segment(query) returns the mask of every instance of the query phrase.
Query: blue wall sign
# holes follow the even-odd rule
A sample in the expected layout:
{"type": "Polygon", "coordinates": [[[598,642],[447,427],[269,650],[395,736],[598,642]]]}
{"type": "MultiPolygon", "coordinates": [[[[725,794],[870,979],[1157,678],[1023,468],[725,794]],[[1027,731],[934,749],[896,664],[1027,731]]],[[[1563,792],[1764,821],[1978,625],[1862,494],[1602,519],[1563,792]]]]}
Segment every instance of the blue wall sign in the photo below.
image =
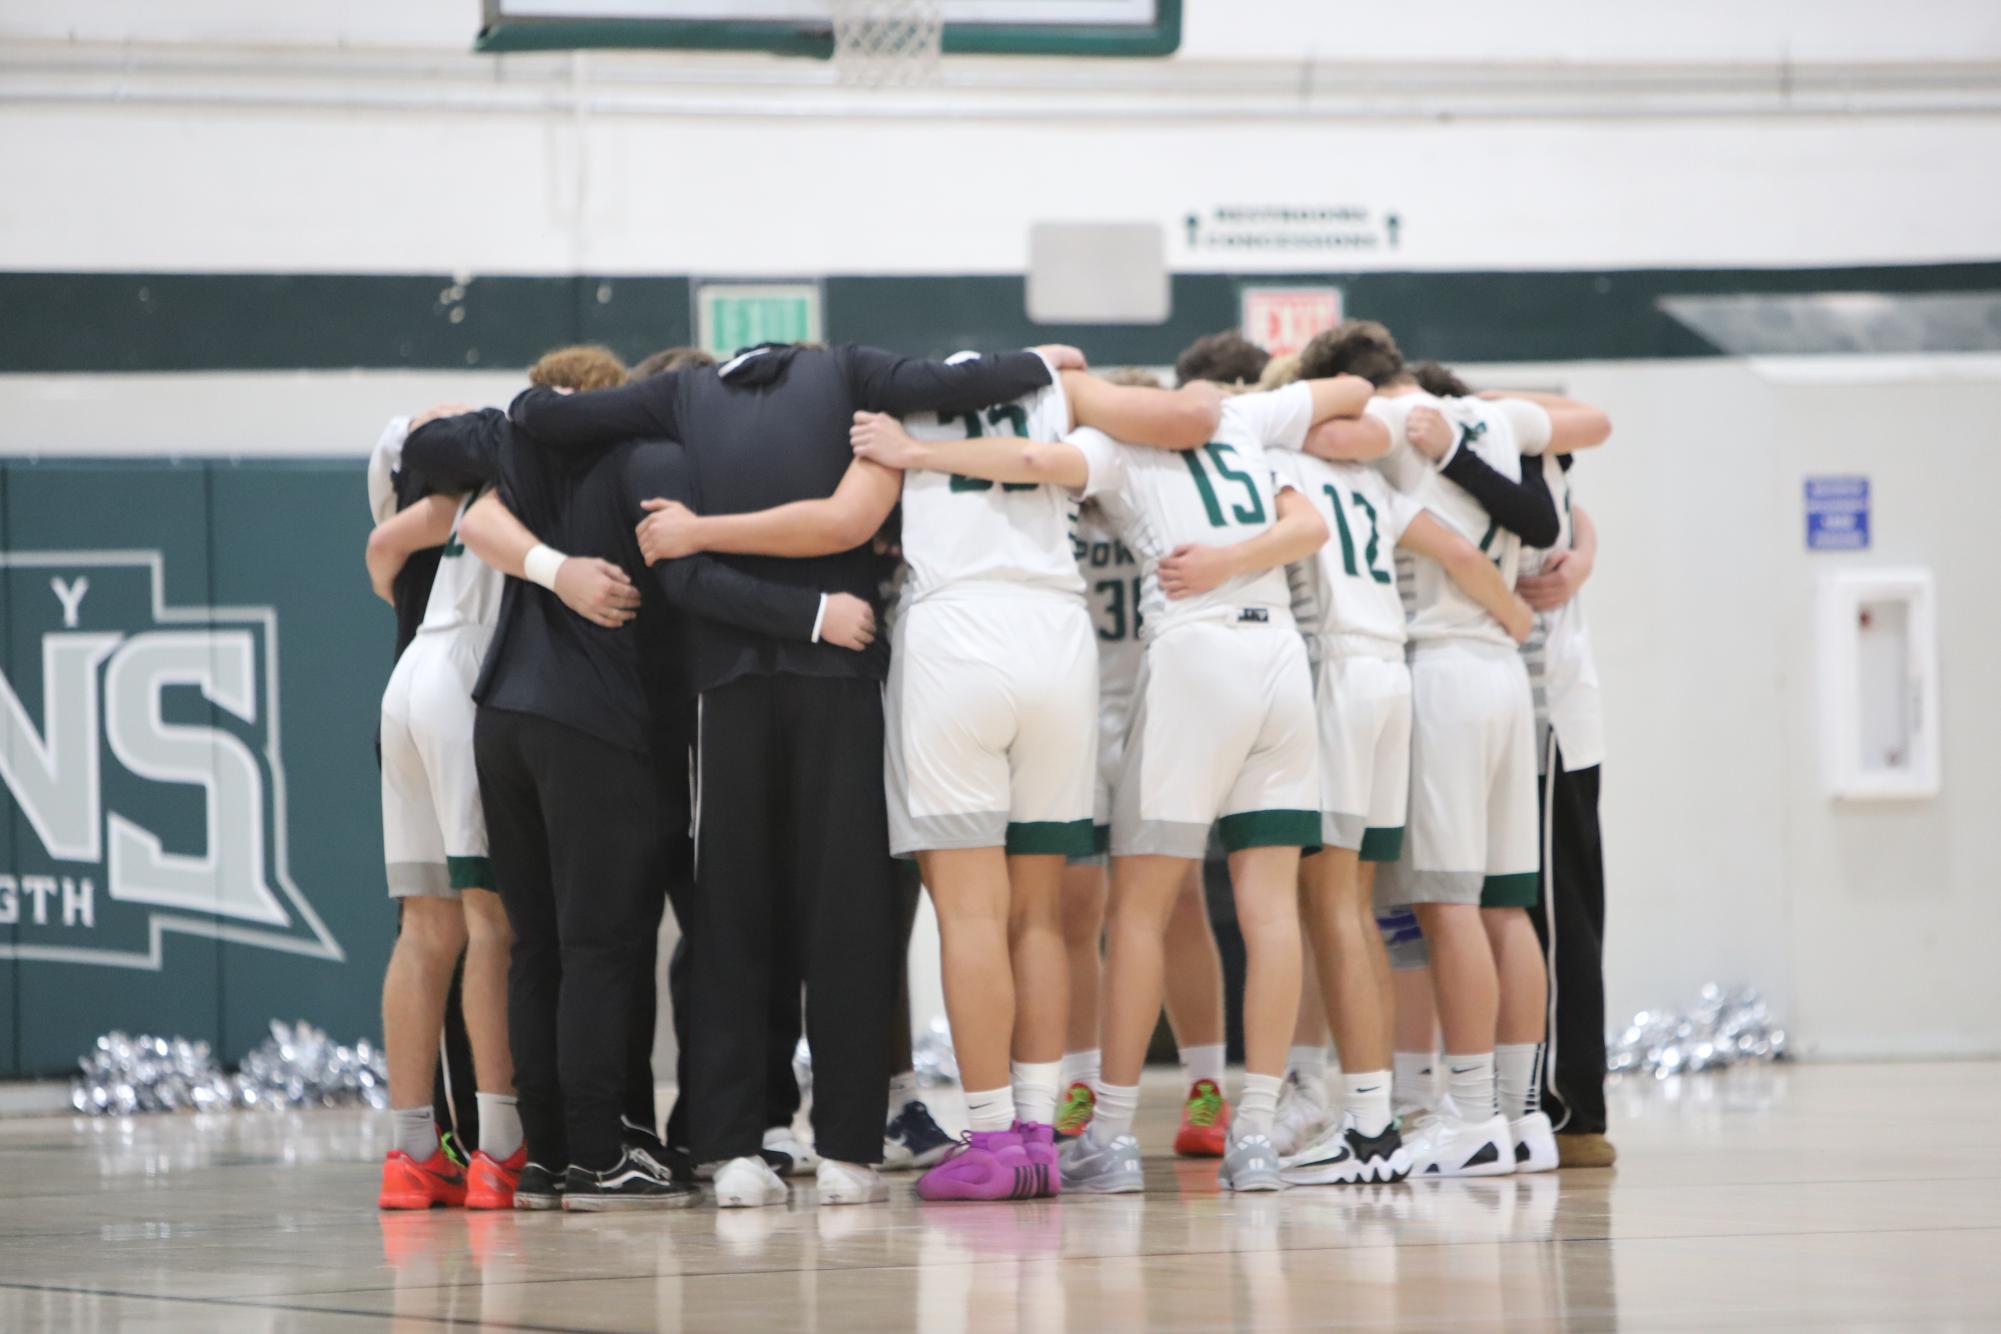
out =
{"type": "Polygon", "coordinates": [[[1866,550],[1870,547],[1869,480],[1863,476],[1808,477],[1804,484],[1806,543],[1808,550],[1866,550]]]}

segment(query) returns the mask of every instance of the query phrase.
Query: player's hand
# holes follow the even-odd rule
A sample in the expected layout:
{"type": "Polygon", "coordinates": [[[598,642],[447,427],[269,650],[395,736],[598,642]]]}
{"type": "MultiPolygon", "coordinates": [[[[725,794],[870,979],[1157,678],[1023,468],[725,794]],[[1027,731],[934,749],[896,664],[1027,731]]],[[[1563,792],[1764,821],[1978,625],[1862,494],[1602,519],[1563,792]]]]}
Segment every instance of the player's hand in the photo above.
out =
{"type": "Polygon", "coordinates": [[[572,556],[566,559],[559,568],[554,582],[557,595],[573,612],[602,627],[618,629],[634,618],[640,605],[640,595],[623,568],[602,559],[572,556]]]}
{"type": "Polygon", "coordinates": [[[1033,350],[1045,358],[1058,373],[1067,370],[1084,371],[1088,369],[1086,357],[1081,350],[1071,345],[1049,344],[1036,346],[1033,350]]]}
{"type": "Polygon", "coordinates": [[[899,420],[886,414],[867,412],[855,412],[850,432],[851,445],[856,456],[899,470],[922,467],[922,445],[908,434],[899,420]]]}
{"type": "Polygon", "coordinates": [[[1557,550],[1548,555],[1539,574],[1519,577],[1516,590],[1533,610],[1544,612],[1555,610],[1574,598],[1589,577],[1592,569],[1591,563],[1573,550],[1557,550]]]}
{"type": "Polygon", "coordinates": [[[1237,573],[1236,559],[1231,548],[1184,543],[1158,562],[1156,574],[1163,592],[1168,598],[1177,600],[1209,591],[1219,586],[1237,573]]]}
{"type": "Polygon", "coordinates": [[[448,402],[434,405],[412,419],[409,430],[413,432],[432,421],[447,417],[467,414],[477,410],[471,405],[457,402],[448,402]]]}
{"type": "Polygon", "coordinates": [[[1452,446],[1454,434],[1451,425],[1438,409],[1428,406],[1417,406],[1412,409],[1406,420],[1406,436],[1410,443],[1434,463],[1441,461],[1452,446]]]}
{"type": "Polygon", "coordinates": [[[820,638],[825,642],[857,652],[863,650],[873,641],[876,632],[875,613],[867,601],[846,593],[827,594],[825,610],[821,622],[820,638]]]}
{"type": "Polygon", "coordinates": [[[1503,627],[1518,645],[1525,643],[1532,632],[1534,623],[1534,614],[1529,605],[1520,596],[1511,599],[1512,604],[1509,615],[1503,622],[1503,627]]]}
{"type": "Polygon", "coordinates": [[[636,533],[645,562],[649,567],[663,560],[678,559],[702,551],[699,535],[699,516],[681,504],[659,498],[653,498],[642,501],[642,508],[649,513],[637,526],[636,533]]]}

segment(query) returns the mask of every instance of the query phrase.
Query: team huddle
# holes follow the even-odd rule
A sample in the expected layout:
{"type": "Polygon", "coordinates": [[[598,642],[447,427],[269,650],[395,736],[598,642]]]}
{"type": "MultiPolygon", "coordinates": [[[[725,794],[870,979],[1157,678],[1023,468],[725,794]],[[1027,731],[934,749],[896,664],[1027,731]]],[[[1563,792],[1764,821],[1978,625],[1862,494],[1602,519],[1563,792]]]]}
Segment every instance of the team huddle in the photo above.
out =
{"type": "Polygon", "coordinates": [[[550,353],[508,412],[443,407],[390,426],[371,464],[370,578],[406,624],[383,710],[383,805],[388,882],[404,913],[383,996],[395,1142],[383,1167],[382,1208],[611,1209],[692,1205],[706,1181],[725,1208],[783,1202],[787,1176],[813,1171],[822,1205],[886,1199],[878,1165],[917,1168],[923,1200],[996,1200],[1145,1189],[1135,1122],[1146,1050],[1165,1002],[1189,1085],[1175,1152],[1220,1158],[1220,1185],[1240,1191],[1554,1169],[1560,1148],[1540,1094],[1558,1087],[1575,1130],[1602,1132],[1602,1103],[1544,1068],[1551,996],[1538,906],[1551,852],[1537,791],[1560,821],[1559,775],[1588,772],[1595,858],[1595,677],[1575,600],[1596,536],[1567,490],[1568,455],[1610,435],[1603,412],[1555,394],[1472,392],[1441,366],[1410,366],[1381,325],[1352,320],[1277,361],[1233,333],[1201,339],[1180,357],[1172,391],[1140,372],[1099,377],[1067,346],[927,362],[854,347],[762,346],[724,363],[672,348],[629,373],[601,348],[550,353]],[[916,1095],[903,964],[919,882],[937,911],[944,993],[970,1129],[951,1141],[916,1095]],[[1244,948],[1242,1084],[1225,1099],[1221,976],[1199,870],[1221,848],[1244,948]],[[669,970],[680,1096],[663,1132],[653,1109],[654,940],[670,903],[683,939],[669,970]],[[477,1095],[474,1145],[456,1099],[430,1104],[455,967],[477,1095]],[[813,1063],[812,1147],[792,1134],[801,995],[813,1063]]]}

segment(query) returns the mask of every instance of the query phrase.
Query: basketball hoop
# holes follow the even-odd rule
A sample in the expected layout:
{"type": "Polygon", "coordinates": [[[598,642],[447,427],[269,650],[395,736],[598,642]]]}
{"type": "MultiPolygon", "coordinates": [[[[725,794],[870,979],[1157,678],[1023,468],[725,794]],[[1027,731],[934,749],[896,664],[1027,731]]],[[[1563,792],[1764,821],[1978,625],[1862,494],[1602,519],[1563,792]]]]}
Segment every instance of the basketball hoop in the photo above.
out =
{"type": "Polygon", "coordinates": [[[872,87],[905,86],[934,81],[940,67],[943,24],[940,0],[830,0],[834,45],[833,62],[843,83],[872,87]]]}

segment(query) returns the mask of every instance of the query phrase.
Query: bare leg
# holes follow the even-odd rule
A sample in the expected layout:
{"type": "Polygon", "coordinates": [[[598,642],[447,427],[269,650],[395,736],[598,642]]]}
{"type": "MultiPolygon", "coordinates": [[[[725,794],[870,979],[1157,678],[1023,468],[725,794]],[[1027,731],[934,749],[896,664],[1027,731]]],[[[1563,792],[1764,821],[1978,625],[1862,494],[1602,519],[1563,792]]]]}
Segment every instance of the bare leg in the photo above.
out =
{"type": "Polygon", "coordinates": [[[1245,1073],[1282,1077],[1297,1009],[1301,975],[1300,931],[1297,890],[1299,853],[1298,847],[1263,847],[1240,850],[1229,856],[1239,924],[1246,946],[1246,981],[1244,1005],[1245,1073]]]}
{"type": "MultiPolygon", "coordinates": [[[[1490,1055],[1494,1047],[1499,1004],[1498,980],[1493,953],[1476,904],[1416,904],[1416,913],[1429,946],[1434,985],[1444,1038],[1444,1049],[1448,1056],[1490,1055]]],[[[1470,1109],[1481,1118],[1490,1113],[1470,1109]]]]}
{"type": "Polygon", "coordinates": [[[1026,1063],[1058,1062],[1063,1055],[1070,969],[1062,927],[1061,899],[1064,867],[1062,856],[1011,856],[1007,860],[1011,891],[1008,944],[1014,983],[1015,1007],[1012,1043],[1013,1058],[1026,1063]]]}
{"type": "Polygon", "coordinates": [[[402,923],[385,976],[383,988],[384,1047],[388,1066],[391,1108],[405,1109],[430,1106],[447,994],[456,962],[467,941],[462,909],[456,900],[418,895],[404,898],[402,923]]]}
{"type": "Polygon", "coordinates": [[[1394,1014],[1394,1043],[1396,1051],[1434,1053],[1438,1045],[1437,1014],[1431,969],[1425,967],[1391,971],[1394,1014]]]}
{"type": "Polygon", "coordinates": [[[1066,1052],[1088,1051],[1099,1045],[1099,996],[1102,942],[1108,881],[1104,868],[1089,865],[1069,866],[1063,871],[1060,907],[1062,932],[1068,965],[1069,1005],[1064,1046],[1066,1052]]]}
{"type": "MultiPolygon", "coordinates": [[[[1177,889],[1192,863],[1186,859],[1155,855],[1113,858],[1104,978],[1102,989],[1103,1083],[1122,1087],[1136,1085],[1143,1069],[1146,1049],[1161,1008],[1166,951],[1165,938],[1176,907],[1177,889]]],[[[1223,1040],[1219,1022],[1213,1041],[1223,1040]]]]}
{"type": "Polygon", "coordinates": [[[1305,882],[1312,859],[1301,859],[1301,904],[1302,978],[1291,1046],[1324,1046],[1329,1038],[1329,1028],[1323,1001],[1324,981],[1317,962],[1310,922],[1306,916],[1305,882]]]}
{"type": "Polygon", "coordinates": [[[1010,1085],[1009,1056],[1015,1017],[1014,985],[1008,955],[1010,889],[1007,860],[1001,848],[930,851],[918,854],[924,881],[936,908],[941,945],[941,970],[945,1001],[963,1085],[969,1090],[1005,1089],[1010,1085]]]}
{"type": "Polygon", "coordinates": [[[481,888],[462,891],[461,903],[467,944],[462,989],[462,1000],[468,1038],[472,1048],[476,1081],[480,1092],[513,1094],[513,1070],[508,1040],[506,987],[512,940],[511,929],[497,894],[481,888]]]}
{"type": "Polygon", "coordinates": [[[1358,858],[1355,850],[1330,848],[1302,862],[1302,878],[1307,890],[1307,921],[1322,979],[1326,1017],[1334,1032],[1343,1070],[1358,1072],[1388,1070],[1390,1062],[1388,963],[1369,899],[1363,892],[1358,858]]]}
{"type": "Polygon", "coordinates": [[[1525,908],[1481,909],[1481,917],[1494,957],[1499,983],[1497,1042],[1504,1044],[1537,1044],[1544,1041],[1547,1009],[1548,981],[1537,935],[1525,908]]]}
{"type": "Polygon", "coordinates": [[[1226,1041],[1222,965],[1204,899],[1201,861],[1175,861],[1186,868],[1179,880],[1165,934],[1165,1004],[1169,1023],[1179,1047],[1219,1045],[1226,1041]]]}

